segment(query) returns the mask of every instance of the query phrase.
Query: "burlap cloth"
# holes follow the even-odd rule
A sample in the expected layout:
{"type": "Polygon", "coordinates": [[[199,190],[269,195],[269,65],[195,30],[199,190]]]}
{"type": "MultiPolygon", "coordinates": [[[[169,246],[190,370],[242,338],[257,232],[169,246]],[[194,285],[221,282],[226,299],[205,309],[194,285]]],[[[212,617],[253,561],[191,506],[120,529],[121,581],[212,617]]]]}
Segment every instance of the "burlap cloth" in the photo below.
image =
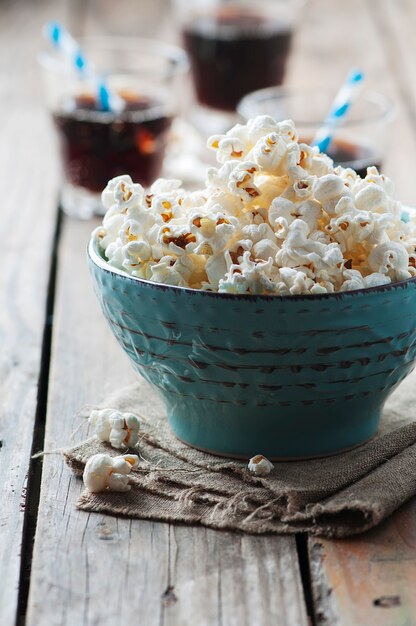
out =
{"type": "MultiPolygon", "coordinates": [[[[342,537],[362,532],[378,524],[416,493],[416,394],[416,374],[412,374],[396,391],[386,405],[380,429],[376,437],[364,445],[351,451],[330,457],[306,461],[274,463],[275,468],[268,477],[253,477],[246,468],[246,463],[224,459],[192,449],[179,441],[173,436],[166,422],[161,402],[147,384],[142,380],[113,394],[97,406],[136,412],[143,416],[140,455],[145,459],[132,476],[132,490],[127,493],[83,493],[76,506],[83,510],[146,519],[204,525],[213,528],[256,533],[290,533],[304,531],[319,535],[342,537]]],[[[84,465],[91,455],[102,452],[118,456],[120,452],[91,438],[65,452],[66,462],[75,474],[82,475],[84,465]]],[[[262,452],[253,449],[253,456],[262,452]]]]}

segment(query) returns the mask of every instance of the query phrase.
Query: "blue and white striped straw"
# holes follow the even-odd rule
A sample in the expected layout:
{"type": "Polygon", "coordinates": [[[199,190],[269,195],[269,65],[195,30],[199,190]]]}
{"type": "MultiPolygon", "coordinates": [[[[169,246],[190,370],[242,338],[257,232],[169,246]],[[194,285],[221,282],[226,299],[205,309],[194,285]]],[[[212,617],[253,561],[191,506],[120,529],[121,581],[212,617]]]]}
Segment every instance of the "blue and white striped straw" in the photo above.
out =
{"type": "Polygon", "coordinates": [[[45,36],[53,45],[57,50],[61,52],[71,65],[74,68],[82,75],[90,73],[86,60],[79,45],[69,32],[65,29],[57,22],[52,21],[45,24],[43,31],[45,36]]]}
{"type": "Polygon", "coordinates": [[[43,32],[45,36],[69,63],[71,67],[75,69],[82,78],[89,78],[93,82],[97,100],[102,110],[110,112],[120,112],[124,107],[124,101],[116,94],[109,89],[104,77],[97,75],[93,67],[86,59],[79,45],[69,32],[57,22],[51,21],[44,26],[43,32]]]}
{"type": "Polygon", "coordinates": [[[349,74],[345,82],[337,94],[331,108],[330,112],[323,125],[318,131],[312,142],[312,146],[317,146],[321,152],[325,152],[328,148],[332,140],[334,131],[337,126],[341,124],[357,94],[359,88],[364,78],[363,73],[359,70],[352,70],[349,74]]]}

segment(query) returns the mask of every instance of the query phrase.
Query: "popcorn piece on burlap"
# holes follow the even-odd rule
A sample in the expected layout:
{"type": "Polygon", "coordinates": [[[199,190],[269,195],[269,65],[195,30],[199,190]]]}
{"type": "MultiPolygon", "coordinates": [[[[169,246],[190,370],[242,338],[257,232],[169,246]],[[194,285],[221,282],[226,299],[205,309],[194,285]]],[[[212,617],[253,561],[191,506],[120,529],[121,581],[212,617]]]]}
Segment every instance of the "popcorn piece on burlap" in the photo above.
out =
{"type": "MultiPolygon", "coordinates": [[[[413,419],[416,396],[416,373],[404,382],[387,403],[379,433],[374,439],[358,448],[335,456],[306,461],[274,463],[275,468],[268,476],[255,476],[250,473],[245,462],[224,459],[190,448],[175,438],[163,416],[162,405],[154,391],[142,380],[117,392],[100,404],[146,415],[142,422],[140,453],[149,463],[143,462],[132,473],[132,490],[126,493],[83,493],[77,504],[79,509],[137,518],[205,525],[212,528],[242,531],[250,533],[290,533],[304,531],[314,534],[339,537],[357,534],[377,525],[416,493],[416,423],[413,419]]],[[[82,475],[85,462],[96,453],[120,454],[108,445],[93,438],[65,451],[65,460],[75,474],[82,475]]],[[[262,450],[253,450],[254,455],[262,450]]]]}

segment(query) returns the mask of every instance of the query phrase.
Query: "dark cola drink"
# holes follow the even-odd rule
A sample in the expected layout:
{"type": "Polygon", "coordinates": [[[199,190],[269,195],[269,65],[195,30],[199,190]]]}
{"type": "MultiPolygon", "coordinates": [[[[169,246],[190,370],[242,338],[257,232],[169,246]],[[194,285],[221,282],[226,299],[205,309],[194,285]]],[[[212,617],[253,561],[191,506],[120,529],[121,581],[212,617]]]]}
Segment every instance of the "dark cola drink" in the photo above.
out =
{"type": "Polygon", "coordinates": [[[129,174],[135,182],[148,186],[160,175],[168,133],[173,119],[164,114],[158,103],[148,98],[122,94],[125,101],[125,109],[120,113],[103,112],[98,109],[94,97],[87,95],[78,97],[70,103],[66,103],[61,112],[54,113],[54,121],[58,128],[67,180],[74,186],[82,187],[92,192],[101,192],[111,178],[123,174],[129,174]]]}
{"type": "Polygon", "coordinates": [[[272,17],[267,18],[254,12],[233,7],[227,7],[213,14],[196,17],[185,26],[183,32],[184,44],[189,56],[194,84],[199,103],[208,107],[225,111],[234,111],[240,99],[249,92],[282,83],[292,38],[292,28],[272,17]]]}
{"type": "Polygon", "coordinates": [[[354,169],[361,178],[365,178],[367,171],[367,167],[376,166],[380,171],[381,167],[381,161],[372,150],[368,147],[350,143],[335,138],[331,143],[327,151],[327,153],[333,160],[335,164],[354,169]]]}

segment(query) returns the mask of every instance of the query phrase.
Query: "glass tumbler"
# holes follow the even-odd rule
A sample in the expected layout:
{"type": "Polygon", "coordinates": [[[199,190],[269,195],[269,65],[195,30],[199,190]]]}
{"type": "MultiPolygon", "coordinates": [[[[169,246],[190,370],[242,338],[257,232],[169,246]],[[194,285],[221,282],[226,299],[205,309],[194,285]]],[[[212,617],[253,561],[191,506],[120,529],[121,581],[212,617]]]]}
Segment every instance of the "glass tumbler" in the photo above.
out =
{"type": "MultiPolygon", "coordinates": [[[[365,177],[367,168],[372,165],[382,168],[388,137],[388,128],[394,117],[393,105],[387,97],[374,91],[363,91],[357,95],[356,99],[352,104],[344,121],[333,131],[333,138],[326,152],[333,159],[335,164],[354,169],[360,176],[365,177]]],[[[295,123],[301,140],[306,143],[311,143],[329,112],[335,94],[326,90],[305,91],[280,87],[265,89],[249,94],[242,99],[238,106],[238,112],[243,119],[247,120],[258,115],[270,115],[278,121],[291,118],[295,123]]]]}
{"type": "Polygon", "coordinates": [[[303,0],[258,0],[254,2],[246,0],[174,0],[184,46],[189,57],[194,88],[200,116],[205,112],[205,118],[214,118],[209,131],[221,131],[215,127],[215,112],[231,118],[240,99],[248,93],[261,88],[282,84],[297,18],[304,3],[303,0]]]}
{"type": "Polygon", "coordinates": [[[181,84],[188,67],[186,53],[179,48],[154,40],[103,37],[83,39],[79,43],[84,55],[94,69],[94,75],[82,76],[64,61],[58,51],[52,50],[41,53],[40,60],[45,81],[47,101],[57,132],[61,151],[64,177],[61,201],[65,212],[75,217],[88,218],[103,211],[99,195],[110,179],[121,174],[129,174],[135,182],[148,186],[160,175],[172,120],[178,112],[182,91],[181,84]],[[121,110],[103,110],[97,95],[97,77],[103,77],[108,90],[123,104],[121,110]]]}

